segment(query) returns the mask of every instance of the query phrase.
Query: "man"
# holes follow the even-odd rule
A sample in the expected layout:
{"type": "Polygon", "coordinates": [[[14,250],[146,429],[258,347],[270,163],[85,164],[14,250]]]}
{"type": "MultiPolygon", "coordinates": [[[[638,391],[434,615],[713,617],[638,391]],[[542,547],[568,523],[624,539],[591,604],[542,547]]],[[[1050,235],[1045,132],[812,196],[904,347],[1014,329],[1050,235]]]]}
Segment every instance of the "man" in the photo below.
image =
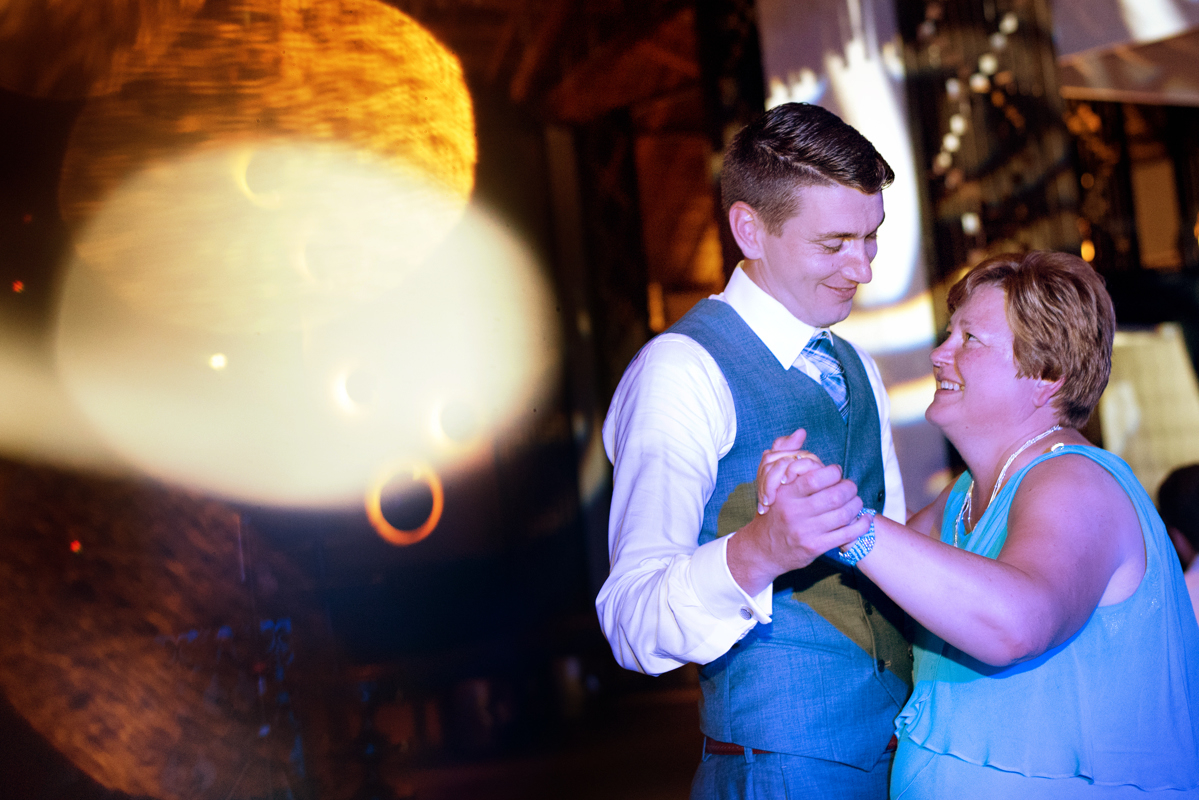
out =
{"type": "Polygon", "coordinates": [[[692,786],[692,797],[886,797],[893,720],[910,691],[911,650],[899,632],[903,617],[878,589],[827,551],[860,537],[871,525],[864,506],[903,522],[906,514],[882,380],[871,357],[825,330],[848,315],[857,286],[869,281],[884,211],[881,190],[893,180],[893,171],[865,138],[826,109],[803,104],[780,105],[738,134],[726,152],[722,174],[723,206],[743,258],[722,294],[702,301],[670,330],[648,343],[629,366],[614,396],[604,428],[604,443],[615,470],[610,532],[611,573],[596,600],[600,621],[617,659],[624,667],[656,675],[690,662],[700,664],[703,758],[692,786]],[[788,447],[803,446],[827,465],[796,478],[802,500],[758,510],[754,479],[762,451],[793,431],[788,447]],[[814,549],[796,547],[796,533],[817,534],[814,549]]]}

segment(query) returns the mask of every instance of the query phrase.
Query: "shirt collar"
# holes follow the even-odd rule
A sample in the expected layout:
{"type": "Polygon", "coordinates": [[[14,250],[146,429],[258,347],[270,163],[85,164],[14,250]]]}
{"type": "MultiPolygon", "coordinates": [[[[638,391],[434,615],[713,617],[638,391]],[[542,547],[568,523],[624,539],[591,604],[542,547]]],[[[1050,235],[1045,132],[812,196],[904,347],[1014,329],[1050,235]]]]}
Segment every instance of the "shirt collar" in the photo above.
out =
{"type": "Polygon", "coordinates": [[[820,330],[798,319],[777,300],[751,280],[738,263],[720,299],[729,303],[762,341],[784,368],[790,368],[814,334],[820,330]]]}

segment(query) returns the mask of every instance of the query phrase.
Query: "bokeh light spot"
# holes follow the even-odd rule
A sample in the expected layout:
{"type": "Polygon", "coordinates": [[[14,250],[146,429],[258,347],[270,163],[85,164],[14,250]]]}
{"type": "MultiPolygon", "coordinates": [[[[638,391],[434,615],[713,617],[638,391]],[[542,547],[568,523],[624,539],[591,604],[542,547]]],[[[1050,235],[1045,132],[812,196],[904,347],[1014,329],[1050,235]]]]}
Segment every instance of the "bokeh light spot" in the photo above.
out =
{"type": "Polygon", "coordinates": [[[70,549],[72,553],[79,553],[82,548],[80,540],[73,540],[70,544],[70,549]]]}
{"type": "MultiPolygon", "coordinates": [[[[267,505],[316,508],[359,507],[378,467],[399,452],[433,465],[441,476],[470,467],[491,440],[527,419],[555,382],[561,359],[547,269],[508,225],[473,207],[443,244],[397,288],[338,299],[343,312],[318,315],[306,326],[217,333],[164,319],[151,308],[129,305],[93,268],[75,266],[64,279],[59,312],[56,351],[58,374],[73,409],[90,425],[90,430],[123,461],[161,480],[216,495],[267,505]],[[446,400],[466,401],[474,417],[473,436],[461,443],[439,430],[446,400]],[[227,355],[229,364],[216,381],[206,362],[217,351],[227,355]]],[[[466,414],[449,413],[445,423],[456,437],[470,429],[466,414]]],[[[235,313],[249,302],[229,297],[235,313]]]]}
{"type": "MultiPolygon", "coordinates": [[[[328,177],[314,151],[334,150],[350,154],[350,164],[369,174],[385,168],[403,175],[406,183],[439,193],[449,200],[449,213],[436,208],[441,225],[413,224],[408,261],[418,261],[455,222],[472,191],[477,153],[471,100],[457,59],[409,16],[377,0],[324,0],[320,3],[244,0],[214,6],[192,20],[169,52],[137,73],[121,93],[93,100],[83,110],[72,133],[64,161],[59,195],[64,219],[77,234],[107,202],[106,198],[131,176],[150,171],[155,178],[139,188],[147,207],[181,205],[171,230],[177,234],[190,230],[188,206],[229,204],[222,219],[236,220],[241,212],[226,193],[230,190],[252,209],[295,213],[312,192],[340,187],[313,186],[313,177],[328,177]],[[203,175],[178,167],[181,154],[223,149],[226,159],[206,162],[203,175]],[[279,146],[285,142],[300,145],[300,153],[279,146]]],[[[226,239],[214,242],[208,254],[241,261],[241,268],[254,267],[253,242],[226,239]]],[[[139,223],[125,237],[152,235],[164,222],[162,216],[132,216],[128,222],[139,223]]],[[[115,230],[118,240],[93,248],[92,257],[111,255],[123,231],[115,230]]],[[[426,198],[411,196],[407,215],[421,214],[426,198]]],[[[362,233],[369,233],[380,220],[365,220],[362,233]]],[[[120,270],[107,260],[99,269],[120,270]]],[[[336,190],[331,205],[346,197],[336,190]]]]}
{"type": "Polygon", "coordinates": [[[25,283],[20,280],[15,280],[12,284],[12,289],[14,293],[23,293],[25,289],[25,283]]]}
{"type": "Polygon", "coordinates": [[[125,303],[172,324],[219,333],[298,330],[341,317],[363,301],[400,286],[458,222],[462,200],[443,191],[434,180],[375,156],[325,144],[274,143],[258,147],[251,156],[269,163],[270,179],[256,179],[272,188],[258,194],[236,179],[247,152],[244,147],[208,148],[178,156],[174,162],[149,165],[115,189],[75,240],[80,266],[97,274],[125,303]]]}
{"type": "Polygon", "coordinates": [[[375,399],[378,381],[373,373],[363,368],[359,368],[352,371],[345,379],[345,389],[347,397],[354,403],[360,406],[368,404],[375,399]]]}
{"type": "Polygon", "coordinates": [[[222,353],[217,353],[212,355],[209,360],[209,364],[212,369],[219,371],[224,369],[227,365],[227,357],[222,353]]]}
{"type": "Polygon", "coordinates": [[[456,443],[465,443],[478,433],[478,420],[476,412],[469,404],[461,401],[452,401],[443,406],[439,418],[440,427],[445,436],[456,443]]]}
{"type": "Polygon", "coordinates": [[[287,168],[275,154],[268,151],[261,154],[251,149],[246,149],[238,154],[233,163],[233,180],[243,195],[259,208],[273,209],[279,207],[281,200],[279,189],[281,182],[279,172],[287,168]]]}
{"type": "Polygon", "coordinates": [[[378,0],[326,0],[316,3],[281,0],[241,0],[204,8],[162,58],[142,67],[119,93],[92,100],[84,107],[71,134],[60,177],[60,207],[83,263],[107,281],[124,301],[174,323],[222,332],[304,328],[344,312],[357,301],[398,286],[458,222],[472,192],[477,151],[471,100],[458,60],[410,17],[378,0]]]}

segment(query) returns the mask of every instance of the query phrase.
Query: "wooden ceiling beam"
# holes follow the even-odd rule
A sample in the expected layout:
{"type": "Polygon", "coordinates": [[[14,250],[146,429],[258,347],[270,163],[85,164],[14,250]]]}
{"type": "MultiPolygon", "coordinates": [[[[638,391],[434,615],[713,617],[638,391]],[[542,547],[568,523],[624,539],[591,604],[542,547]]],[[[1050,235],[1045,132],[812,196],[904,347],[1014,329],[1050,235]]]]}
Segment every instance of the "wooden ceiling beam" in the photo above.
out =
{"type": "Polygon", "coordinates": [[[485,79],[489,86],[497,81],[504,62],[515,38],[520,18],[524,11],[525,3],[521,2],[519,8],[510,13],[499,34],[486,70],[485,79]]]}
{"type": "Polygon", "coordinates": [[[640,42],[639,48],[640,52],[670,69],[689,78],[696,79],[700,78],[700,70],[698,62],[695,58],[681,55],[653,40],[640,42]]]}
{"type": "Polygon", "coordinates": [[[513,101],[519,104],[526,100],[533,82],[548,54],[552,51],[560,36],[573,4],[573,0],[556,0],[544,17],[531,43],[527,46],[515,71],[510,86],[510,95],[513,101]]]}
{"type": "Polygon", "coordinates": [[[615,108],[626,106],[675,90],[699,78],[699,68],[693,6],[684,0],[668,0],[657,5],[656,10],[663,13],[652,24],[631,26],[629,32],[594,49],[589,57],[567,72],[548,95],[547,110],[550,116],[569,122],[585,122],[615,108]]]}

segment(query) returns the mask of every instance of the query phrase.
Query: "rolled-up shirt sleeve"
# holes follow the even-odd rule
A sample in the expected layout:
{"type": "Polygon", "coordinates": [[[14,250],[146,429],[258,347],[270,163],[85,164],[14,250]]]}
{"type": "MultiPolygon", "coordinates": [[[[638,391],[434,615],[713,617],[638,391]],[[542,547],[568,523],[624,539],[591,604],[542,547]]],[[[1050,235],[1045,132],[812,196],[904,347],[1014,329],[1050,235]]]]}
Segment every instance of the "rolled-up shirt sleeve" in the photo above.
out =
{"type": "Polygon", "coordinates": [[[610,574],[596,600],[599,621],[616,659],[623,667],[655,676],[690,662],[706,664],[724,653],[759,622],[770,622],[772,586],[750,598],[733,579],[725,557],[728,535],[697,547],[705,505],[713,490],[719,460],[732,447],[736,425],[730,388],[709,354],[687,337],[668,333],[652,341],[631,364],[616,391],[603,431],[606,451],[615,468],[609,535],[610,574]]]}

